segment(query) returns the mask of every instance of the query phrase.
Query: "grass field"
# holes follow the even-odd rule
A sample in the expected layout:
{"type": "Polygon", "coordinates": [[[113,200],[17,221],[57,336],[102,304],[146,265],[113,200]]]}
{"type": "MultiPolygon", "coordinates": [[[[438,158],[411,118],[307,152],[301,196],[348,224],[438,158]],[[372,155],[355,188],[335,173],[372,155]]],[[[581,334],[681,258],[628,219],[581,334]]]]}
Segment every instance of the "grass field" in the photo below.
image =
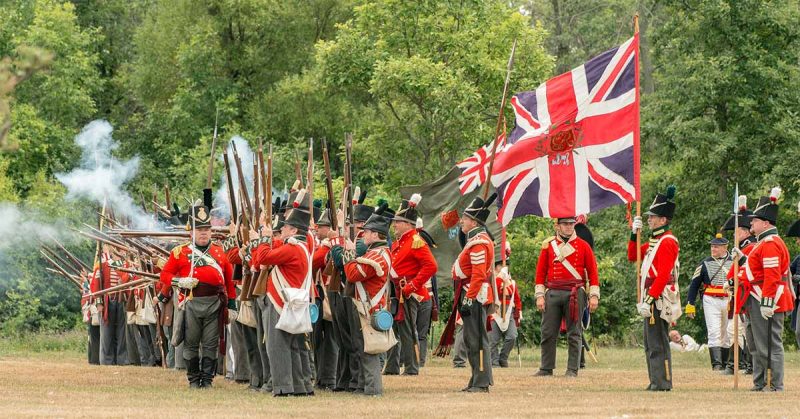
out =
{"type": "MultiPolygon", "coordinates": [[[[371,398],[349,394],[318,392],[314,398],[277,398],[247,391],[245,387],[217,378],[213,390],[188,390],[184,373],[160,368],[88,366],[81,354],[74,351],[32,353],[17,349],[0,355],[0,417],[56,416],[61,417],[135,417],[139,418],[208,417],[242,417],[255,414],[264,417],[310,417],[325,418],[348,417],[455,417],[466,418],[554,416],[591,417],[800,417],[800,356],[795,351],[786,355],[786,391],[782,393],[750,393],[750,376],[741,376],[739,391],[732,391],[732,377],[711,373],[706,354],[674,354],[674,390],[669,393],[643,392],[648,382],[642,350],[601,348],[598,354],[599,363],[590,362],[577,379],[559,377],[533,378],[532,374],[538,365],[538,349],[523,349],[523,368],[518,368],[515,358],[511,368],[495,370],[495,385],[489,394],[466,394],[459,391],[468,381],[469,370],[452,368],[449,360],[437,359],[424,368],[418,377],[384,377],[385,397],[371,398]]],[[[558,373],[562,375],[566,352],[560,348],[558,373]]]]}

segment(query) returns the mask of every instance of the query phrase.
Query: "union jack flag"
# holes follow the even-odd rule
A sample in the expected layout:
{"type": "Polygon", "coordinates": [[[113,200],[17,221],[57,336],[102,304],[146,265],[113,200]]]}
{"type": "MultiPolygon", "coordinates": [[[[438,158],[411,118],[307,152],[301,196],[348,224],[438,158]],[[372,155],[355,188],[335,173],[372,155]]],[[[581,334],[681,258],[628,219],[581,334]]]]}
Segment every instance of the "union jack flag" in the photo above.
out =
{"type": "Polygon", "coordinates": [[[486,182],[488,176],[489,164],[491,157],[491,151],[492,145],[496,145],[496,154],[505,146],[506,140],[506,136],[504,132],[497,137],[497,140],[480,148],[467,158],[457,163],[456,166],[462,171],[458,178],[461,195],[465,195],[477,189],[486,182]]]}
{"type": "Polygon", "coordinates": [[[612,205],[627,203],[639,199],[639,113],[638,34],[620,46],[603,53],[572,70],[547,81],[533,91],[518,93],[511,100],[516,119],[516,125],[503,149],[498,151],[490,179],[500,195],[498,217],[502,225],[506,225],[514,218],[525,215],[559,218],[590,213],[612,205]]]}

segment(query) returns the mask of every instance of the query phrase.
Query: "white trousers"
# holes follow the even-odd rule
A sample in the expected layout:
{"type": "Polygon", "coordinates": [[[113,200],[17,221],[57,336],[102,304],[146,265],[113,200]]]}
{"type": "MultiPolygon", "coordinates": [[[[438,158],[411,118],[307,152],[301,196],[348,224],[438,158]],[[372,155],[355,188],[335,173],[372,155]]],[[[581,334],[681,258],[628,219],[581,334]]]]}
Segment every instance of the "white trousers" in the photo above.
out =
{"type": "MultiPolygon", "coordinates": [[[[739,329],[738,344],[740,348],[744,346],[745,340],[745,331],[748,321],[747,316],[739,314],[739,329]]],[[[728,341],[730,341],[731,346],[733,345],[734,329],[734,323],[733,319],[729,319],[727,326],[727,331],[728,341]]]]}
{"type": "Polygon", "coordinates": [[[708,336],[708,347],[718,347],[729,348],[732,344],[732,333],[728,332],[728,298],[714,297],[703,295],[703,307],[708,336]]]}

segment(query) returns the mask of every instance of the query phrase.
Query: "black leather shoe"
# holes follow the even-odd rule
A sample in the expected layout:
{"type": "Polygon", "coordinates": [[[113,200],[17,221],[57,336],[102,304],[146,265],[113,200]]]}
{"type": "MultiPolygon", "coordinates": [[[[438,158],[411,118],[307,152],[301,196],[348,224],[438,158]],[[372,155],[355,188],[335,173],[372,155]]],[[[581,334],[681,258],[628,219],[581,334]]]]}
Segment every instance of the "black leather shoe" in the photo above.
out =
{"type": "Polygon", "coordinates": [[[489,393],[489,388],[487,387],[470,387],[464,391],[471,393],[489,393]]]}
{"type": "Polygon", "coordinates": [[[554,375],[553,374],[552,370],[546,370],[540,369],[534,374],[532,375],[535,377],[550,376],[554,375]]]}

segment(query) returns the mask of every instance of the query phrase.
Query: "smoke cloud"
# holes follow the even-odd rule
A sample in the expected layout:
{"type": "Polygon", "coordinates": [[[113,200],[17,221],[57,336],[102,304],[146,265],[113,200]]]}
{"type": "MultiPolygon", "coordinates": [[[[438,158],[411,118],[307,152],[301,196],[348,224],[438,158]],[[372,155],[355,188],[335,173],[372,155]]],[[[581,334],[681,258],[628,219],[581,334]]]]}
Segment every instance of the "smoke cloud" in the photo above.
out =
{"type": "Polygon", "coordinates": [[[79,135],[75,137],[75,142],[82,150],[81,163],[79,167],[68,173],[62,173],[56,174],[56,178],[68,189],[66,199],[88,199],[100,205],[106,203],[114,210],[116,215],[128,218],[134,228],[154,228],[156,224],[150,215],[146,214],[123,188],[125,184],[134,178],[138,171],[140,158],[136,157],[126,161],[119,160],[112,155],[112,151],[118,148],[118,144],[112,137],[113,128],[110,123],[104,120],[95,120],[84,127],[79,135]]]}

